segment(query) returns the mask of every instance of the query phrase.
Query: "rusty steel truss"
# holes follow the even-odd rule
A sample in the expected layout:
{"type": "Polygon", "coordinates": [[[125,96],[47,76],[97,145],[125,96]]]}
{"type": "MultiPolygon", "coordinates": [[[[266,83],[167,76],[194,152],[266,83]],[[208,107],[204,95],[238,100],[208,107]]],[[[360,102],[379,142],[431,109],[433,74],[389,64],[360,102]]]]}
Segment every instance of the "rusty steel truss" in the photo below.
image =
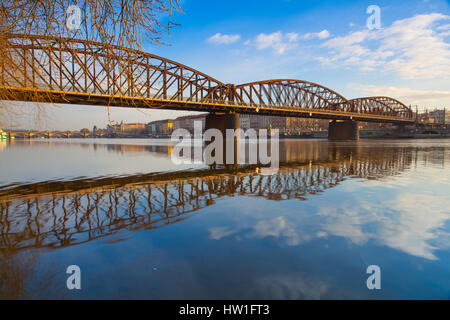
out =
{"type": "Polygon", "coordinates": [[[194,69],[170,60],[140,51],[89,41],[63,38],[27,35],[8,35],[3,57],[0,61],[0,94],[2,99],[12,100],[145,108],[158,108],[178,110],[237,113],[347,120],[399,123],[411,123],[415,121],[412,110],[399,101],[388,97],[373,97],[348,100],[341,95],[323,86],[305,81],[284,79],[263,81],[240,85],[226,84],[194,69]]]}

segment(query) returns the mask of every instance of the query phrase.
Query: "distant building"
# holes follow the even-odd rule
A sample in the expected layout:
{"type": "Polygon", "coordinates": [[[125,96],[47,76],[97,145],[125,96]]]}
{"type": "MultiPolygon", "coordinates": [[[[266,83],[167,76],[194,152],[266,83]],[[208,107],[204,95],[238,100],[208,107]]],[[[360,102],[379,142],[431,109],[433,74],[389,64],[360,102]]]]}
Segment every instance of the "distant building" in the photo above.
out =
{"type": "Polygon", "coordinates": [[[240,116],[240,125],[242,129],[248,129],[250,128],[258,130],[261,129],[278,129],[282,132],[286,132],[299,133],[307,131],[318,131],[327,130],[329,121],[327,120],[315,119],[311,119],[292,117],[269,116],[253,115],[244,115],[244,114],[240,116]]]}
{"type": "Polygon", "coordinates": [[[369,122],[359,122],[359,129],[364,130],[387,130],[392,129],[392,124],[388,123],[369,122]]]}
{"type": "Polygon", "coordinates": [[[123,134],[133,134],[137,135],[138,134],[142,134],[146,133],[146,125],[143,123],[122,123],[118,125],[108,125],[106,130],[110,133],[123,134]]]}
{"type": "Polygon", "coordinates": [[[146,125],[147,129],[147,132],[155,136],[167,136],[171,134],[173,129],[173,119],[166,119],[164,120],[160,120],[151,122],[146,125]]]}
{"type": "Polygon", "coordinates": [[[8,137],[7,133],[0,129],[0,140],[7,139],[8,137]]]}
{"type": "Polygon", "coordinates": [[[246,130],[250,128],[250,115],[246,114],[241,114],[240,117],[240,128],[244,130],[246,130]]]}
{"type": "Polygon", "coordinates": [[[431,111],[428,113],[430,117],[434,118],[435,123],[438,124],[450,124],[450,110],[446,110],[445,108],[440,110],[438,109],[433,110],[435,111],[431,111]]]}
{"type": "Polygon", "coordinates": [[[435,122],[435,118],[430,116],[428,113],[418,114],[418,122],[424,124],[434,124],[435,122]]]}
{"type": "Polygon", "coordinates": [[[207,114],[201,114],[199,115],[194,115],[179,117],[174,120],[173,121],[173,130],[181,129],[185,129],[189,131],[192,135],[194,132],[194,123],[197,122],[201,122],[202,130],[203,131],[205,127],[205,123],[207,114]]]}
{"type": "Polygon", "coordinates": [[[266,124],[268,128],[283,130],[285,130],[288,128],[290,121],[291,118],[274,116],[267,116],[266,119],[267,124],[266,124]]]}
{"type": "Polygon", "coordinates": [[[290,117],[292,118],[287,118],[286,127],[286,131],[294,133],[301,133],[311,131],[324,131],[328,130],[329,120],[323,119],[316,119],[298,118],[294,118],[290,117]]]}
{"type": "Polygon", "coordinates": [[[276,129],[282,129],[286,127],[286,117],[266,116],[250,114],[252,115],[245,114],[241,114],[240,117],[240,127],[245,130],[250,128],[258,130],[261,129],[267,129],[271,128],[276,129]]]}

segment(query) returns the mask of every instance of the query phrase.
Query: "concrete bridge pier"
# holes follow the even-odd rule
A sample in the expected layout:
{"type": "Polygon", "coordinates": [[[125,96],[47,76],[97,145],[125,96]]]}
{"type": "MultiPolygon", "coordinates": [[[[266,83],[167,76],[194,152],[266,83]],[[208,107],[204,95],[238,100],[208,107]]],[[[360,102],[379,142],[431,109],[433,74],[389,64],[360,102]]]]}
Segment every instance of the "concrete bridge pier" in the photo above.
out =
{"type": "Polygon", "coordinates": [[[330,140],[359,140],[359,129],[358,122],[351,120],[346,120],[342,121],[334,120],[329,123],[328,138],[330,140]]]}
{"type": "Polygon", "coordinates": [[[395,134],[400,136],[407,135],[409,133],[408,129],[407,129],[405,124],[397,124],[395,130],[395,134]]]}
{"type": "MultiPolygon", "coordinates": [[[[216,158],[219,163],[214,163],[215,165],[220,163],[220,158],[222,158],[222,163],[228,166],[233,166],[238,164],[239,154],[239,138],[235,136],[233,139],[226,139],[226,130],[231,129],[235,130],[240,129],[240,119],[239,114],[227,114],[211,113],[206,116],[205,123],[205,131],[209,129],[218,129],[222,133],[223,141],[223,150],[221,155],[213,153],[212,156],[216,158]]],[[[215,141],[206,142],[207,146],[215,141]]]]}

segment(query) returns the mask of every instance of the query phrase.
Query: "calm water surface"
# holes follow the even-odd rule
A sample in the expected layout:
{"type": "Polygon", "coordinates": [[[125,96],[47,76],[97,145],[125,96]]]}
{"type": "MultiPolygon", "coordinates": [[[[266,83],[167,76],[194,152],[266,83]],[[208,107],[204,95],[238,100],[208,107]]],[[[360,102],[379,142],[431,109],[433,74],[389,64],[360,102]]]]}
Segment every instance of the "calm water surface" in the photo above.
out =
{"type": "Polygon", "coordinates": [[[283,140],[280,149],[281,169],[273,175],[261,175],[254,165],[211,169],[202,164],[177,166],[170,161],[170,142],[162,140],[55,139],[51,140],[0,142],[0,298],[35,298],[270,299],[450,299],[450,140],[418,140],[339,142],[334,143],[320,140],[283,140]],[[66,287],[66,267],[74,264],[80,266],[82,274],[82,291],[69,291],[66,287]],[[382,290],[367,290],[368,265],[379,265],[382,273],[382,290]]]}

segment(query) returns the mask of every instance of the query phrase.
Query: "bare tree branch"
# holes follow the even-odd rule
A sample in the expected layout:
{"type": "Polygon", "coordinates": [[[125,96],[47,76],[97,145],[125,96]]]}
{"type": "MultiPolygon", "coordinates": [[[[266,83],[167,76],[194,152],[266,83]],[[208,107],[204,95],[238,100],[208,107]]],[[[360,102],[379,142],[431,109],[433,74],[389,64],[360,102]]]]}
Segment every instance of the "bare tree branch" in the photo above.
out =
{"type": "MultiPolygon", "coordinates": [[[[12,65],[20,65],[20,63],[11,63],[21,58],[10,50],[6,50],[7,34],[43,35],[96,41],[113,46],[126,47],[136,49],[142,49],[142,44],[147,43],[156,45],[164,44],[163,37],[170,35],[171,29],[176,25],[173,21],[173,13],[182,12],[178,0],[49,0],[2,0],[0,4],[0,68],[12,65]]],[[[9,121],[14,115],[13,109],[6,101],[0,101],[0,126],[9,121]]],[[[0,89],[0,100],[4,100],[7,96],[4,91],[0,89]]],[[[45,108],[42,104],[37,108],[45,108]]]]}

